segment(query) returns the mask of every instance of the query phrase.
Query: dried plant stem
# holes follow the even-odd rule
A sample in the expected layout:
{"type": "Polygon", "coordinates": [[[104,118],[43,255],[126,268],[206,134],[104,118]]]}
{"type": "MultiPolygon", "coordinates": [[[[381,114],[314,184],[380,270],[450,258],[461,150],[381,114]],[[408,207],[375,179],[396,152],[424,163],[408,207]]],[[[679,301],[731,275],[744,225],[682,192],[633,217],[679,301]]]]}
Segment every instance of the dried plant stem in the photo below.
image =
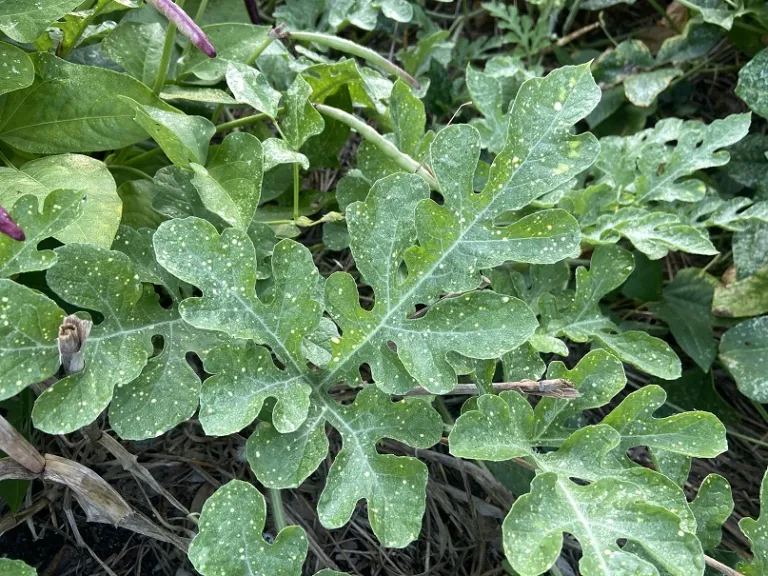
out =
{"type": "Polygon", "coordinates": [[[706,565],[714,569],[727,576],[744,576],[743,574],[710,557],[706,555],[704,557],[706,565]]]}
{"type": "Polygon", "coordinates": [[[6,454],[13,460],[35,474],[41,474],[45,467],[45,459],[32,444],[27,441],[7,420],[0,416],[0,450],[6,454]]]}
{"type": "MultiPolygon", "coordinates": [[[[580,396],[579,392],[575,389],[570,381],[566,379],[551,379],[538,381],[530,380],[525,380],[514,382],[495,383],[492,385],[495,392],[515,390],[530,394],[560,398],[576,398],[580,396]]],[[[475,384],[459,384],[449,393],[455,395],[474,395],[479,393],[479,387],[475,384]]],[[[431,395],[429,391],[421,387],[417,387],[407,393],[407,395],[431,395]]]]}
{"type": "Polygon", "coordinates": [[[353,129],[379,149],[382,153],[408,172],[416,174],[423,178],[432,189],[440,191],[439,184],[432,174],[418,162],[398,149],[394,144],[386,139],[373,128],[355,116],[342,110],[322,104],[315,104],[315,108],[324,115],[339,121],[353,129]]]}

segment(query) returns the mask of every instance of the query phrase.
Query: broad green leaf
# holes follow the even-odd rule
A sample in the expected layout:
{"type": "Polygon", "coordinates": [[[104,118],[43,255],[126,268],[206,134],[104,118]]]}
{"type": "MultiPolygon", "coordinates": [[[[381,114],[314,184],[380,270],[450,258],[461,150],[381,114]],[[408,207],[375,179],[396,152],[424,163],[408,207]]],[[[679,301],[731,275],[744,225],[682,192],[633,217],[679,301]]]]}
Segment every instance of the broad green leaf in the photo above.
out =
{"type": "Polygon", "coordinates": [[[124,98],[135,110],[134,119],[157,143],[163,150],[166,156],[175,164],[182,167],[186,167],[192,163],[205,163],[210,139],[215,133],[215,126],[208,120],[200,116],[191,116],[177,112],[173,112],[150,106],[142,105],[135,101],[124,98]]]}
{"type": "Polygon", "coordinates": [[[700,12],[704,21],[710,23],[715,24],[727,30],[731,30],[734,20],[748,14],[754,14],[765,17],[765,9],[763,4],[758,2],[746,2],[742,0],[738,0],[734,2],[727,2],[724,0],[681,0],[681,4],[694,10],[700,12]]]}
{"type": "Polygon", "coordinates": [[[512,566],[523,576],[534,576],[542,573],[554,564],[562,547],[563,533],[570,533],[580,542],[583,555],[579,563],[580,573],[586,576],[620,576],[651,575],[657,573],[653,566],[639,557],[624,551],[617,544],[617,540],[626,539],[640,546],[645,554],[671,574],[677,576],[703,575],[704,565],[701,546],[695,535],[680,529],[680,518],[665,508],[638,499],[633,485],[609,478],[599,480],[586,486],[581,486],[567,480],[562,480],[552,473],[543,473],[534,479],[530,492],[516,501],[505,521],[503,527],[505,553],[512,566]]]}
{"type": "Polygon", "coordinates": [[[719,545],[722,537],[722,527],[733,511],[734,505],[731,488],[726,479],[717,474],[710,474],[701,482],[696,498],[689,504],[696,518],[697,526],[697,536],[704,550],[714,549],[719,545]]]}
{"type": "Polygon", "coordinates": [[[764,353],[768,347],[768,316],[761,316],[741,323],[727,331],[721,338],[719,352],[719,358],[732,375],[740,391],[748,397],[758,402],[768,402],[768,356],[764,353]]]}
{"type": "Polygon", "coordinates": [[[279,121],[286,141],[291,148],[296,151],[312,136],[322,133],[325,125],[323,118],[309,101],[312,91],[311,87],[303,77],[298,75],[286,93],[284,99],[284,110],[279,121]]]}
{"type": "Polygon", "coordinates": [[[502,362],[504,377],[505,381],[512,382],[519,381],[527,379],[532,380],[538,380],[544,372],[546,367],[538,352],[528,343],[506,354],[502,358],[502,362]]]}
{"type": "Polygon", "coordinates": [[[56,341],[60,324],[65,314],[51,299],[9,279],[0,279],[0,400],[12,397],[29,385],[40,382],[54,374],[59,366],[59,355],[56,341]]]}
{"type": "Polygon", "coordinates": [[[5,576],[37,576],[37,571],[20,560],[13,560],[6,558],[0,558],[0,572],[5,576]]]}
{"type": "Polygon", "coordinates": [[[336,62],[317,64],[303,70],[301,76],[309,85],[311,89],[311,99],[313,103],[322,103],[344,87],[348,87],[351,99],[357,105],[376,109],[378,100],[389,97],[393,86],[388,79],[376,75],[369,69],[359,67],[354,59],[347,58],[336,62]]]}
{"type": "Polygon", "coordinates": [[[692,368],[683,371],[681,378],[675,381],[661,381],[657,383],[667,392],[667,404],[670,408],[669,412],[688,410],[700,410],[713,413],[723,422],[727,424],[737,424],[740,420],[739,413],[719,394],[715,387],[712,375],[703,372],[697,368],[692,368]]]}
{"type": "Polygon", "coordinates": [[[236,100],[226,92],[217,88],[197,87],[193,87],[173,85],[165,85],[159,96],[164,100],[179,100],[212,104],[221,104],[233,106],[239,104],[236,100]]]}
{"type": "MultiPolygon", "coordinates": [[[[180,387],[169,396],[177,382],[172,374],[165,375],[154,370],[157,364],[167,361],[171,353],[177,355],[174,366],[181,368],[187,351],[204,351],[198,338],[189,338],[179,345],[177,338],[189,334],[176,310],[162,308],[154,291],[143,287],[131,261],[125,254],[85,244],[72,244],[57,249],[57,262],[47,273],[47,284],[64,300],[80,308],[100,312],[104,320],[93,326],[84,350],[85,369],[62,379],[38,397],[33,410],[33,420],[36,427],[50,433],[68,433],[92,422],[111,401],[116,388],[126,388],[120,392],[123,399],[135,392],[134,403],[145,399],[148,407],[133,416],[130,429],[126,426],[126,434],[135,438],[152,437],[177,424],[179,420],[168,423],[169,415],[182,408],[171,405],[187,388],[180,387]],[[163,336],[163,353],[144,371],[153,350],[152,336],[163,336]],[[134,389],[132,383],[141,376],[134,389]]],[[[184,381],[188,386],[191,371],[189,367],[184,381]]],[[[187,417],[195,410],[186,403],[187,417]]]]}
{"type": "MultiPolygon", "coordinates": [[[[198,50],[193,50],[187,54],[179,66],[179,77],[193,75],[207,84],[214,84],[226,76],[227,71],[231,62],[245,63],[262,45],[267,39],[270,26],[258,26],[239,21],[235,22],[220,23],[203,26],[203,30],[216,48],[217,57],[213,59],[208,58],[205,54],[198,50]]],[[[265,53],[274,47],[274,42],[265,53]]]]}
{"type": "Polygon", "coordinates": [[[0,277],[9,277],[19,273],[47,269],[54,264],[56,257],[54,252],[50,250],[38,251],[37,247],[41,241],[54,235],[82,216],[84,200],[82,192],[67,190],[57,190],[50,194],[45,200],[42,212],[38,212],[39,199],[32,195],[25,195],[14,204],[11,215],[25,233],[25,241],[18,242],[5,235],[0,236],[0,277]]]}
{"type": "Polygon", "coordinates": [[[141,104],[169,111],[175,110],[165,104],[144,85],[130,76],[100,67],[71,64],[50,54],[38,53],[34,57],[38,77],[30,87],[10,93],[0,114],[0,139],[19,150],[39,154],[55,154],[73,152],[92,152],[122,148],[146,139],[146,131],[133,121],[134,109],[123,98],[129,98],[141,104]]]}
{"type": "Polygon", "coordinates": [[[748,317],[757,316],[768,312],[768,266],[764,266],[748,277],[727,285],[719,285],[715,287],[712,310],[717,316],[736,317],[748,317]]]}
{"type": "Polygon", "coordinates": [[[737,568],[745,576],[761,576],[768,571],[768,515],[765,509],[768,499],[768,470],[762,480],[760,494],[760,500],[762,512],[757,519],[749,518],[744,518],[739,521],[739,527],[744,534],[749,540],[751,544],[753,558],[749,561],[742,561],[737,568]]]}
{"type": "Polygon", "coordinates": [[[622,285],[632,272],[634,264],[632,254],[616,245],[599,246],[594,250],[589,270],[580,266],[576,272],[576,290],[574,295],[567,293],[557,296],[542,296],[542,314],[540,334],[552,337],[565,336],[576,342],[595,341],[624,361],[644,371],[664,379],[674,379],[680,376],[680,360],[665,342],[642,331],[632,331],[617,333],[617,327],[600,310],[599,303],[603,296],[622,285]]]}
{"type": "Polygon", "coordinates": [[[0,95],[27,87],[33,83],[35,74],[34,66],[30,58],[24,50],[10,44],[0,42],[0,74],[0,95]]]}
{"type": "Polygon", "coordinates": [[[101,43],[102,50],[107,57],[117,63],[130,75],[148,86],[153,86],[159,72],[165,37],[165,27],[158,22],[139,22],[131,21],[120,23],[101,43]]]}
{"type": "Polygon", "coordinates": [[[435,31],[420,39],[413,45],[406,48],[397,54],[398,59],[403,63],[403,68],[410,74],[415,77],[420,75],[429,69],[434,56],[438,53],[438,47],[450,36],[450,32],[447,30],[436,29],[435,31]]]}
{"type": "Polygon", "coordinates": [[[694,361],[704,371],[708,371],[717,354],[717,343],[712,332],[714,320],[711,312],[716,280],[705,272],[694,268],[688,268],[679,272],[672,281],[663,289],[661,302],[649,304],[649,309],[667,323],[677,343],[694,361]]]}
{"type": "Polygon", "coordinates": [[[235,62],[229,62],[226,72],[226,82],[233,95],[238,102],[245,103],[257,110],[267,114],[274,119],[278,113],[278,105],[281,97],[280,93],[271,87],[266,77],[254,68],[243,63],[235,62]]]}
{"type": "Polygon", "coordinates": [[[743,186],[757,190],[760,198],[765,198],[768,191],[768,159],[765,154],[768,149],[768,136],[759,134],[750,134],[728,149],[731,156],[729,163],[722,168],[728,178],[743,186]]]}
{"type": "Polygon", "coordinates": [[[83,2],[79,0],[39,0],[32,2],[25,0],[4,0],[0,9],[0,29],[12,39],[21,43],[32,43],[44,32],[49,25],[73,10],[83,2]]]}
{"type": "Polygon", "coordinates": [[[339,528],[348,522],[359,500],[365,498],[368,505],[368,517],[374,533],[384,546],[402,548],[418,537],[425,506],[425,492],[427,481],[427,468],[418,459],[378,453],[375,446],[377,441],[383,438],[390,438],[418,448],[428,448],[438,442],[441,434],[441,423],[438,413],[421,400],[392,403],[387,395],[372,387],[367,387],[360,392],[351,406],[337,406],[334,417],[344,422],[344,426],[334,425],[342,435],[342,447],[329,471],[325,487],[318,503],[318,515],[323,525],[329,528],[339,528]]]}
{"type": "Polygon", "coordinates": [[[270,545],[263,538],[266,518],[266,506],[263,496],[251,484],[238,480],[232,480],[217,490],[203,505],[199,523],[199,532],[190,545],[188,556],[196,570],[204,576],[246,576],[254,574],[254,568],[258,573],[279,576],[300,576],[307,551],[308,545],[304,530],[297,526],[289,526],[281,530],[270,545]]]}
{"type": "Polygon", "coordinates": [[[634,105],[642,107],[648,107],[652,105],[656,99],[664,90],[670,86],[672,80],[682,75],[682,71],[676,68],[665,68],[661,69],[637,74],[630,76],[624,80],[624,88],[627,99],[634,105]]]}
{"type": "Polygon", "coordinates": [[[540,309],[539,303],[542,295],[547,294],[557,295],[565,291],[570,279],[570,269],[566,262],[561,262],[556,264],[546,265],[530,265],[527,275],[511,268],[507,274],[500,267],[490,271],[488,275],[495,291],[519,297],[524,301],[536,312],[540,309]]]}
{"type": "Polygon", "coordinates": [[[10,209],[18,199],[27,194],[32,194],[37,197],[41,207],[51,193],[63,187],[80,192],[86,199],[81,216],[63,229],[56,232],[53,237],[63,243],[92,243],[106,248],[111,245],[119,225],[122,211],[122,203],[117,193],[114,179],[103,162],[86,156],[73,154],[55,155],[28,162],[19,170],[0,167],[0,204],[10,209]]]}
{"type": "Polygon", "coordinates": [[[212,154],[206,168],[197,163],[190,164],[195,173],[192,181],[206,207],[232,226],[246,231],[252,220],[260,199],[263,173],[263,152],[261,143],[253,134],[243,133],[232,133],[227,136],[222,143],[212,154]]]}

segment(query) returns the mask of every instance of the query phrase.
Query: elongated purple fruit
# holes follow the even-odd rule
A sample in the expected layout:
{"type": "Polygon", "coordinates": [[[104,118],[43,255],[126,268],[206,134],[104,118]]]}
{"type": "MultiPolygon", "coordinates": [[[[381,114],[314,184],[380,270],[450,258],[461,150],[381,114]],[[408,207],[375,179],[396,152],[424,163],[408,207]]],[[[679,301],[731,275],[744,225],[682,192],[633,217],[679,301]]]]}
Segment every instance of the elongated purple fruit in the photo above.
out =
{"type": "Polygon", "coordinates": [[[180,33],[186,37],[198,48],[209,57],[216,58],[216,51],[210,40],[202,30],[186,12],[171,0],[146,0],[151,4],[173,24],[174,24],[180,33]]]}
{"type": "Polygon", "coordinates": [[[0,233],[4,234],[18,241],[25,241],[25,235],[23,231],[13,220],[5,209],[0,206],[0,233]]]}

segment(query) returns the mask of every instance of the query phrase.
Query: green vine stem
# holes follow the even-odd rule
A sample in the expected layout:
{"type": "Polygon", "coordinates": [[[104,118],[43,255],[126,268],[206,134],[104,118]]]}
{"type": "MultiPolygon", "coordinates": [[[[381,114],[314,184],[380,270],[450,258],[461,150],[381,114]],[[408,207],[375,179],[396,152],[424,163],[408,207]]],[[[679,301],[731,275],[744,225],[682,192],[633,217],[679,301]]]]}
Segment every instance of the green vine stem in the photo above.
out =
{"type": "Polygon", "coordinates": [[[386,156],[407,172],[416,174],[423,178],[433,190],[440,191],[439,184],[432,174],[421,164],[406,154],[402,152],[391,142],[386,139],[374,129],[355,116],[342,110],[322,104],[315,104],[315,108],[322,114],[339,121],[347,125],[373,144],[386,156]]]}
{"type": "Polygon", "coordinates": [[[254,125],[270,117],[265,113],[258,113],[258,114],[242,117],[216,126],[216,132],[219,133],[227,131],[232,129],[254,125]]]}
{"type": "Polygon", "coordinates": [[[421,88],[419,82],[404,70],[386,58],[374,51],[346,39],[320,33],[310,32],[290,32],[287,36],[299,41],[311,42],[359,57],[384,70],[401,78],[415,88],[421,88]]]}
{"type": "MultiPolygon", "coordinates": [[[[176,27],[171,21],[169,21],[157,74],[153,88],[153,92],[157,95],[159,95],[165,83],[169,68],[171,55],[175,41],[176,27]]],[[[185,0],[177,0],[176,4],[182,9],[185,0]]]]}
{"type": "Polygon", "coordinates": [[[279,489],[270,488],[268,491],[270,498],[275,525],[275,530],[277,534],[287,526],[287,522],[283,506],[281,493],[279,489]]]}

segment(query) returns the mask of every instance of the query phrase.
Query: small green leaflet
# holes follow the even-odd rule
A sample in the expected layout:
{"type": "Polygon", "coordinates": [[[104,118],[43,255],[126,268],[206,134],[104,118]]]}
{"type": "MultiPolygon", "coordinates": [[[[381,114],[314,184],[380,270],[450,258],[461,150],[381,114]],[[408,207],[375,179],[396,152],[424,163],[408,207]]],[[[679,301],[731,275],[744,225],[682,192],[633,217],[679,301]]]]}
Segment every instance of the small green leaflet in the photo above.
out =
{"type": "Polygon", "coordinates": [[[117,193],[115,182],[106,165],[100,161],[80,154],[64,154],[32,160],[23,165],[20,170],[0,166],[0,204],[9,210],[21,196],[34,194],[38,198],[41,208],[49,195],[63,186],[81,193],[86,199],[80,218],[73,220],[70,225],[54,233],[53,237],[63,243],[91,243],[107,248],[111,245],[119,225],[122,212],[122,202],[117,193]]]}
{"type": "Polygon", "coordinates": [[[696,518],[697,526],[697,536],[704,550],[714,549],[719,545],[722,537],[722,526],[727,521],[734,509],[734,505],[731,488],[726,479],[717,474],[709,474],[702,482],[696,497],[689,505],[696,518]]]}
{"type": "Polygon", "coordinates": [[[25,0],[4,0],[0,9],[0,29],[12,39],[21,43],[32,43],[44,32],[49,25],[74,9],[82,3],[80,0],[39,0],[32,2],[25,0]]]}
{"type": "Polygon", "coordinates": [[[232,480],[217,490],[204,504],[200,517],[198,534],[191,543],[188,554],[195,569],[205,576],[245,576],[254,574],[254,566],[260,573],[278,576],[300,576],[308,546],[304,530],[297,526],[289,526],[280,531],[272,544],[268,544],[263,537],[266,515],[266,506],[263,496],[251,484],[238,480],[232,480]]]}
{"type": "Polygon", "coordinates": [[[328,447],[325,425],[326,420],[342,435],[342,451],[336,456],[318,505],[318,514],[323,525],[329,528],[339,528],[348,522],[360,498],[367,499],[369,519],[374,532],[383,545],[390,547],[404,547],[418,537],[425,504],[427,470],[423,463],[414,458],[377,453],[376,442],[384,438],[392,438],[417,448],[431,447],[440,440],[442,423],[438,413],[423,399],[410,399],[393,403],[389,397],[374,386],[368,386],[360,392],[351,406],[341,406],[322,392],[312,393],[313,407],[301,428],[292,434],[279,435],[272,426],[262,424],[248,441],[248,460],[260,481],[270,487],[296,487],[313,472],[325,457],[328,447]]]}
{"type": "Polygon", "coordinates": [[[26,52],[19,48],[10,44],[0,42],[0,60],[3,64],[0,67],[0,95],[20,89],[25,88],[33,83],[35,73],[33,64],[26,52]]]}
{"type": "Polygon", "coordinates": [[[29,288],[7,279],[0,279],[0,400],[12,397],[29,385],[43,381],[56,372],[59,366],[59,355],[56,341],[60,324],[65,315],[53,301],[29,288]]]}
{"type": "Polygon", "coordinates": [[[719,351],[719,358],[734,378],[739,389],[746,396],[758,402],[768,402],[768,359],[765,352],[768,347],[768,316],[762,316],[745,321],[730,329],[722,336],[719,351]]]}
{"type": "Polygon", "coordinates": [[[37,576],[37,571],[20,560],[13,560],[5,558],[0,558],[0,572],[5,576],[37,576]]]}
{"type": "Polygon", "coordinates": [[[642,107],[648,107],[652,105],[656,99],[665,89],[669,87],[672,81],[683,74],[682,70],[675,68],[665,68],[657,70],[633,75],[624,80],[624,88],[627,99],[634,105],[642,107]]]}
{"type": "Polygon", "coordinates": [[[23,151],[39,154],[54,154],[70,152],[91,152],[123,148],[146,139],[146,131],[133,122],[134,110],[124,98],[132,99],[141,104],[171,112],[175,110],[162,102],[149,88],[130,76],[100,67],[73,64],[46,53],[37,53],[33,58],[38,76],[30,87],[10,93],[0,114],[0,140],[23,151]]]}
{"type": "MultiPolygon", "coordinates": [[[[58,261],[47,273],[48,285],[63,299],[82,308],[103,313],[104,320],[93,327],[84,350],[85,370],[65,377],[39,396],[33,410],[33,420],[37,428],[53,433],[64,433],[75,430],[93,421],[112,399],[115,388],[128,387],[120,392],[124,400],[117,408],[132,418],[130,424],[117,422],[131,439],[152,437],[164,432],[190,416],[195,407],[199,381],[184,364],[186,351],[196,351],[203,355],[209,341],[183,324],[176,310],[162,309],[153,290],[144,288],[129,258],[120,252],[106,250],[92,245],[67,245],[56,250],[58,261]],[[144,370],[153,351],[152,338],[156,334],[164,337],[164,351],[144,370]],[[166,374],[157,366],[171,366],[184,376],[184,386],[175,387],[177,374],[166,374]],[[144,407],[138,414],[134,410],[137,403],[144,407]],[[141,376],[134,389],[131,384],[141,376]],[[180,358],[168,359],[173,353],[180,358]],[[182,402],[174,404],[182,396],[182,402]]],[[[50,345],[55,348],[55,338],[50,345]]]]}
{"type": "Polygon", "coordinates": [[[338,30],[346,22],[365,30],[373,30],[376,26],[378,19],[378,12],[382,11],[383,15],[399,22],[410,22],[413,17],[413,8],[407,0],[333,0],[328,5],[328,18],[329,24],[338,30]]]}
{"type": "Polygon", "coordinates": [[[7,278],[19,273],[46,269],[54,264],[57,255],[51,250],[37,251],[39,242],[56,234],[79,218],[83,212],[84,198],[82,192],[67,190],[57,190],[48,195],[44,203],[42,212],[38,212],[39,199],[33,195],[25,195],[14,204],[11,215],[19,226],[24,230],[26,238],[22,243],[4,235],[0,237],[0,277],[7,278]]]}
{"type": "Polygon", "coordinates": [[[649,308],[667,323],[677,343],[696,363],[704,371],[708,371],[717,354],[717,343],[712,332],[715,319],[711,312],[714,292],[717,280],[703,271],[695,268],[686,268],[676,275],[673,281],[663,288],[661,302],[649,304],[649,308]]]}
{"type": "Polygon", "coordinates": [[[712,309],[716,315],[730,317],[750,317],[768,313],[768,266],[764,266],[752,275],[728,285],[719,285],[715,287],[712,309]]]}
{"type": "Polygon", "coordinates": [[[212,154],[208,164],[204,167],[197,163],[190,164],[195,173],[192,181],[206,207],[232,226],[245,230],[249,228],[260,199],[263,174],[263,150],[261,142],[252,134],[244,133],[233,133],[228,135],[212,154]]]}
{"type": "Polygon", "coordinates": [[[742,561],[737,568],[745,576],[762,576],[768,572],[768,512],[765,508],[768,504],[768,470],[762,480],[760,493],[761,513],[757,519],[749,518],[743,518],[739,523],[739,527],[751,543],[753,557],[752,561],[742,561]]]}
{"type": "Polygon", "coordinates": [[[278,111],[278,105],[281,97],[281,93],[273,89],[264,75],[254,68],[243,63],[235,62],[230,62],[227,67],[226,76],[227,85],[238,102],[245,103],[257,110],[265,113],[272,118],[276,118],[278,111]]]}
{"type": "Polygon", "coordinates": [[[280,116],[279,121],[285,141],[296,152],[311,137],[323,132],[325,125],[323,118],[309,100],[313,90],[302,75],[298,75],[285,94],[284,111],[280,116]]]}
{"type": "Polygon", "coordinates": [[[168,158],[177,166],[186,167],[192,163],[205,163],[210,139],[215,133],[215,126],[208,120],[200,116],[193,116],[177,112],[173,112],[150,106],[142,105],[135,101],[127,98],[123,98],[134,108],[135,112],[134,120],[158,143],[168,158]]]}
{"type": "Polygon", "coordinates": [[[609,350],[622,360],[650,374],[669,380],[680,376],[681,367],[679,359],[666,343],[642,331],[617,332],[617,327],[600,311],[599,302],[605,295],[622,285],[632,272],[634,265],[632,254],[617,245],[599,246],[594,250],[589,270],[580,266],[576,271],[576,294],[565,293],[559,296],[546,295],[541,297],[542,318],[539,333],[544,336],[553,337],[565,336],[576,342],[594,341],[609,350]]]}

